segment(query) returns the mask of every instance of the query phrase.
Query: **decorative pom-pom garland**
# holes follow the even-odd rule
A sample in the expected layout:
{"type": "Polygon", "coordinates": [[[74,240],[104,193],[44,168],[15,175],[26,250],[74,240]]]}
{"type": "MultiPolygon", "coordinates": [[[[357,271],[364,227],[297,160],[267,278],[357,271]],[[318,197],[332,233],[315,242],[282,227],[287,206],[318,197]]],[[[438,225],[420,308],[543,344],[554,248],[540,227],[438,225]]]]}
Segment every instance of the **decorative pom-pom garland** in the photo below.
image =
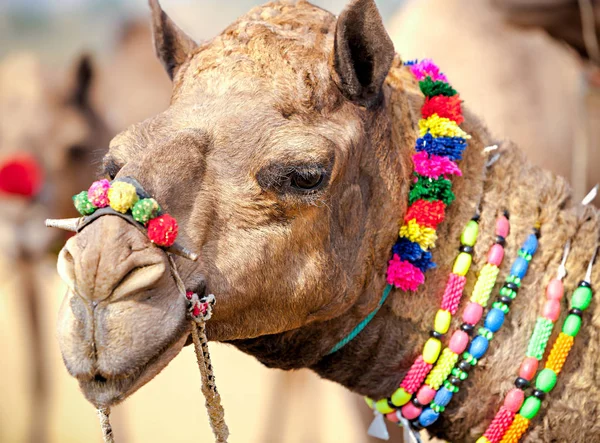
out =
{"type": "Polygon", "coordinates": [[[393,249],[393,257],[388,263],[387,282],[403,290],[416,290],[424,281],[423,272],[435,266],[431,259],[430,249],[434,247],[437,237],[435,230],[444,219],[446,207],[455,200],[450,179],[452,175],[463,175],[455,161],[461,160],[469,135],[458,126],[463,122],[460,98],[455,90],[449,85],[446,77],[431,60],[405,63],[419,82],[421,90],[426,97],[422,110],[422,118],[419,122],[420,133],[415,148],[416,152],[413,156],[415,178],[409,193],[409,207],[399,234],[399,238],[393,249]],[[423,253],[418,253],[419,248],[423,253]]]}
{"type": "Polygon", "coordinates": [[[130,212],[135,221],[146,226],[149,240],[160,247],[170,247],[175,243],[178,233],[178,224],[176,219],[162,211],[157,201],[153,198],[140,198],[134,185],[124,181],[117,181],[109,182],[106,178],[92,183],[88,191],[83,191],[73,197],[74,206],[81,215],[86,216],[93,214],[97,209],[108,207],[123,214],[130,212]]]}
{"type": "Polygon", "coordinates": [[[19,154],[13,157],[5,159],[0,165],[0,192],[27,197],[33,197],[38,193],[41,188],[43,180],[43,173],[42,169],[34,157],[26,154],[19,154]]]}

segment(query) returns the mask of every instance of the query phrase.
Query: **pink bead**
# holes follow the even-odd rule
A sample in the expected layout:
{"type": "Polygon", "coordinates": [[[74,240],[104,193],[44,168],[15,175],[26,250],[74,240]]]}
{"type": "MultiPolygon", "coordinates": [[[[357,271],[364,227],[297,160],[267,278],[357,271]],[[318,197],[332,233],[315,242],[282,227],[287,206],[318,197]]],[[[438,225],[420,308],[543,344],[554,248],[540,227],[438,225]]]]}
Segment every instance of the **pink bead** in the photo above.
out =
{"type": "Polygon", "coordinates": [[[391,422],[394,423],[398,423],[399,421],[399,419],[395,410],[394,412],[386,414],[386,419],[391,422]]]}
{"type": "Polygon", "coordinates": [[[520,408],[524,401],[524,391],[516,388],[513,388],[506,396],[504,403],[505,408],[514,413],[518,412],[520,408]]]}
{"type": "Polygon", "coordinates": [[[401,408],[402,415],[407,419],[410,420],[417,418],[420,414],[422,410],[421,408],[417,407],[411,402],[409,402],[401,408]]]}
{"type": "Polygon", "coordinates": [[[436,390],[427,385],[423,385],[419,390],[417,394],[417,399],[421,405],[428,405],[434,398],[436,394],[436,390]]]}
{"type": "Polygon", "coordinates": [[[453,352],[457,354],[461,354],[466,348],[469,342],[469,337],[467,333],[461,330],[456,330],[453,334],[447,347],[453,352]]]}
{"type": "Polygon", "coordinates": [[[523,361],[520,367],[519,372],[519,377],[523,378],[529,381],[531,381],[535,375],[537,371],[538,365],[538,360],[533,357],[526,357],[523,361]]]}
{"type": "Polygon", "coordinates": [[[564,294],[564,287],[562,281],[557,279],[552,279],[548,285],[546,291],[546,295],[548,299],[555,300],[561,300],[564,294]]]}
{"type": "Polygon", "coordinates": [[[494,244],[491,248],[488,255],[488,260],[487,258],[488,263],[495,265],[499,267],[501,265],[504,255],[504,249],[501,245],[497,244],[494,244]]]}
{"type": "Polygon", "coordinates": [[[544,305],[542,316],[550,320],[555,323],[558,319],[560,314],[560,305],[559,301],[555,300],[547,300],[544,305]]]}
{"type": "Polygon", "coordinates": [[[498,218],[496,224],[496,234],[505,238],[508,237],[510,230],[510,225],[508,220],[506,217],[502,216],[503,217],[498,218]]]}
{"type": "Polygon", "coordinates": [[[477,303],[471,301],[466,307],[463,313],[462,318],[464,322],[474,325],[481,319],[483,312],[483,307],[477,303]]]}

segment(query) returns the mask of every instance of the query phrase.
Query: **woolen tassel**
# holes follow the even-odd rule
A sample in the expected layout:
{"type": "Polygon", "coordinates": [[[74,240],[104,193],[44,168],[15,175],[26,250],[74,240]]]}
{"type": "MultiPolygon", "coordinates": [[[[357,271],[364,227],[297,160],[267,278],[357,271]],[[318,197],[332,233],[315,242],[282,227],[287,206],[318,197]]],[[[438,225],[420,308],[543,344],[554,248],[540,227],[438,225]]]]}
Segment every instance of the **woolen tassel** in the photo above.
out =
{"type": "Polygon", "coordinates": [[[446,205],[441,201],[431,201],[420,199],[414,202],[408,209],[404,221],[407,222],[413,219],[415,219],[419,225],[436,229],[439,224],[445,219],[445,211],[446,205]]]}
{"type": "Polygon", "coordinates": [[[440,179],[434,180],[415,174],[417,178],[417,181],[409,193],[409,203],[412,205],[417,199],[423,199],[431,201],[435,200],[439,200],[448,205],[455,200],[455,196],[452,190],[452,183],[446,179],[440,179]]]}
{"type": "Polygon", "coordinates": [[[389,265],[387,271],[387,282],[404,291],[409,291],[407,290],[415,291],[424,281],[424,275],[419,268],[406,261],[402,261],[398,255],[394,254],[393,258],[389,261],[389,265]]]}
{"type": "Polygon", "coordinates": [[[457,95],[452,97],[442,96],[427,97],[422,109],[422,117],[426,119],[436,113],[439,117],[444,117],[454,121],[455,122],[460,125],[465,121],[462,113],[460,96],[457,95]]]}
{"type": "Polygon", "coordinates": [[[459,127],[457,123],[447,118],[443,118],[435,114],[426,119],[422,119],[419,121],[420,135],[422,137],[429,132],[435,137],[459,137],[467,139],[472,137],[459,127]]]}
{"type": "Polygon", "coordinates": [[[451,175],[461,176],[462,174],[456,163],[443,156],[429,155],[424,152],[419,152],[413,155],[413,161],[416,173],[420,175],[435,179],[442,177],[446,178],[451,175]]]}
{"type": "Polygon", "coordinates": [[[419,62],[416,62],[410,65],[411,71],[417,80],[421,81],[428,77],[435,81],[448,82],[447,77],[441,72],[439,67],[430,59],[424,59],[419,62]]]}
{"type": "Polygon", "coordinates": [[[418,138],[416,142],[415,148],[417,152],[424,151],[432,155],[436,155],[445,156],[452,160],[457,161],[462,160],[462,155],[467,145],[466,139],[459,137],[436,137],[435,139],[431,133],[427,133],[422,137],[418,138]]]}
{"type": "Polygon", "coordinates": [[[419,245],[405,238],[399,238],[395,245],[393,246],[392,251],[393,254],[398,254],[402,260],[409,262],[424,272],[436,266],[433,262],[431,253],[422,249],[419,245]]]}
{"type": "Polygon", "coordinates": [[[152,242],[159,246],[168,247],[174,244],[178,234],[178,225],[176,220],[168,214],[164,214],[149,221],[147,226],[148,236],[151,241],[152,242]]]}

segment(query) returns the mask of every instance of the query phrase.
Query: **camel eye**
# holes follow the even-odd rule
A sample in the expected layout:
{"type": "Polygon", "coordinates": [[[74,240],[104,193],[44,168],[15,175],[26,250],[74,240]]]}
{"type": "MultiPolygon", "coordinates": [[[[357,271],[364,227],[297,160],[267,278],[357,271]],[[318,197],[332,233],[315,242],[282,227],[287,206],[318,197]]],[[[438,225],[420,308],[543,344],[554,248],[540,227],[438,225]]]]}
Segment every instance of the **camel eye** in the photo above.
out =
{"type": "Polygon", "coordinates": [[[111,180],[113,180],[116,176],[120,170],[121,168],[111,157],[105,159],[103,163],[103,175],[107,177],[111,180]]]}
{"type": "Polygon", "coordinates": [[[296,189],[305,191],[317,189],[323,182],[324,174],[322,171],[294,171],[291,175],[290,180],[291,186],[296,189]]]}

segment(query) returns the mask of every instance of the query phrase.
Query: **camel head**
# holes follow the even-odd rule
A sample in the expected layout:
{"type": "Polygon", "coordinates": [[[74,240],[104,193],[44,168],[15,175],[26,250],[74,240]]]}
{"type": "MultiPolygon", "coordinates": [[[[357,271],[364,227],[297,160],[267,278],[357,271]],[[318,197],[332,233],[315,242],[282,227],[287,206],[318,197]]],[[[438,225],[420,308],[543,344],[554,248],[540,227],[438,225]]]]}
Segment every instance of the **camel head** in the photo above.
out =
{"type": "MultiPolygon", "coordinates": [[[[384,269],[406,202],[406,183],[399,151],[390,147],[389,87],[383,84],[394,59],[394,51],[373,0],[353,0],[339,18],[306,2],[273,2],[252,10],[210,42],[199,45],[181,31],[154,0],[150,0],[156,51],[173,83],[171,105],[164,113],[135,125],[113,139],[103,162],[107,179],[134,177],[179,223],[179,241],[199,255],[197,262],[178,259],[178,267],[188,291],[216,294],[217,304],[206,329],[211,340],[225,341],[277,334],[340,316],[350,308],[373,279],[384,269]]],[[[190,333],[185,302],[176,289],[165,252],[151,243],[145,234],[120,217],[108,215],[97,218],[66,243],[57,266],[69,289],[60,310],[58,332],[64,362],[92,404],[106,406],[119,402],[156,375],[183,347],[190,333]]]]}
{"type": "Polygon", "coordinates": [[[30,183],[34,189],[26,189],[31,177],[22,177],[25,173],[13,175],[0,186],[0,210],[2,214],[2,229],[12,230],[2,235],[5,240],[23,237],[20,245],[10,245],[4,249],[24,248],[26,253],[41,253],[47,250],[58,232],[50,232],[43,228],[43,218],[48,217],[71,217],[77,215],[69,196],[84,186],[95,176],[102,154],[102,145],[108,141],[108,132],[102,120],[94,111],[89,98],[90,89],[93,82],[93,68],[89,56],[79,57],[69,73],[59,79],[47,73],[36,58],[29,54],[20,54],[7,57],[0,66],[0,169],[24,162],[41,173],[28,172],[39,177],[38,184],[30,183]],[[16,226],[22,231],[22,236],[15,233],[16,226]]]}

